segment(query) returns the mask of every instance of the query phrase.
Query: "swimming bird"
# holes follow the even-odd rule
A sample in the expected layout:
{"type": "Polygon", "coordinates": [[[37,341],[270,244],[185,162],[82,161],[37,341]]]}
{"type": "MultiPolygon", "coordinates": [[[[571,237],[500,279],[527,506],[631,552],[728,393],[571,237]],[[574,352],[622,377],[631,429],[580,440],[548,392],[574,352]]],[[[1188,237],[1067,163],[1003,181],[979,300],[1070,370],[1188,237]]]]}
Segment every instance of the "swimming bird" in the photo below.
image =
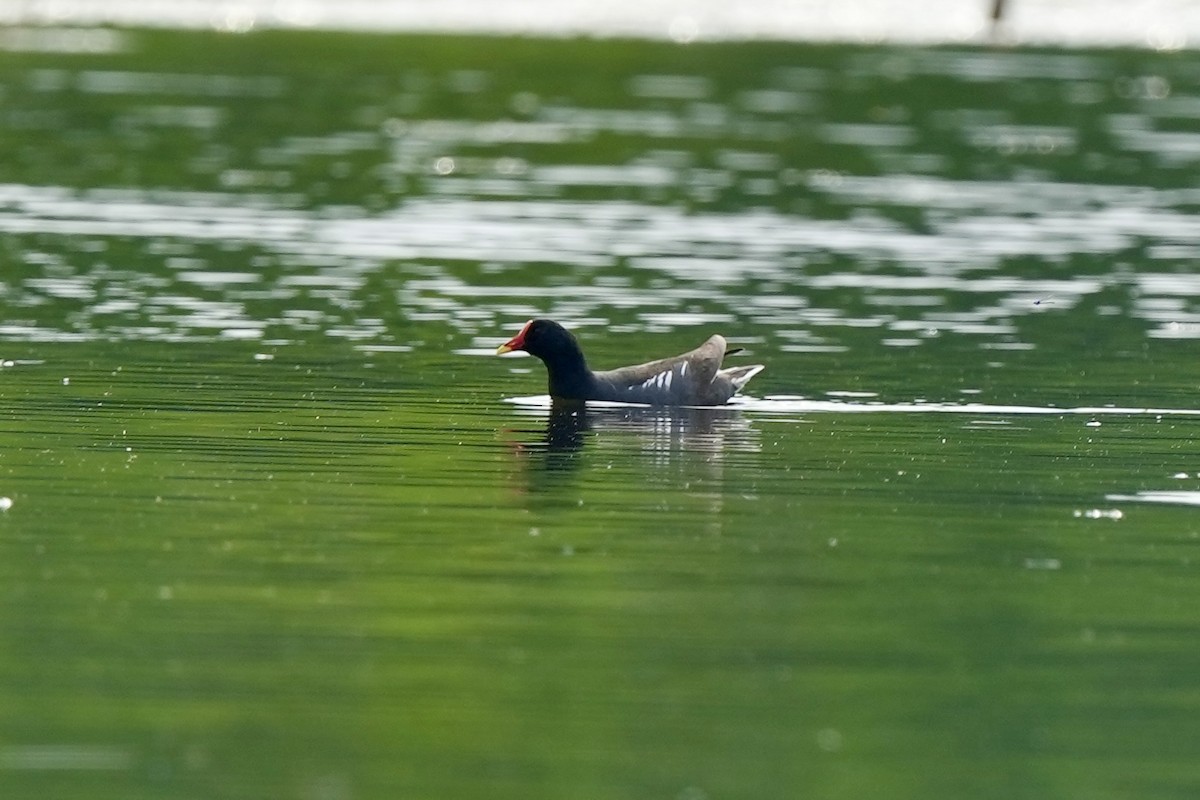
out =
{"type": "Polygon", "coordinates": [[[685,405],[712,406],[724,404],[765,366],[758,364],[720,369],[727,351],[727,341],[716,333],[694,350],[676,356],[606,371],[594,372],[589,368],[576,338],[559,323],[546,319],[534,319],[527,322],[513,338],[498,348],[497,355],[513,351],[524,351],[542,360],[547,370],[551,398],[562,400],[598,400],[663,405],[685,405]]]}

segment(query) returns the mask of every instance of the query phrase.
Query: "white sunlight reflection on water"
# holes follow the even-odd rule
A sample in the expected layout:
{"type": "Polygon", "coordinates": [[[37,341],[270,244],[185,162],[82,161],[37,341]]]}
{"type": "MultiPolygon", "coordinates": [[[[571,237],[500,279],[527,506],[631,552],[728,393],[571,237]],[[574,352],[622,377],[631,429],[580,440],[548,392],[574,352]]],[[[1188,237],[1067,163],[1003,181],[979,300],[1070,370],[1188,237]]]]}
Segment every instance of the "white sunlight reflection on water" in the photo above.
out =
{"type": "MultiPolygon", "coordinates": [[[[435,257],[485,260],[500,248],[513,261],[546,261],[587,267],[611,263],[614,246],[625,256],[661,257],[677,249],[687,260],[643,263],[669,272],[673,263],[690,273],[770,270],[784,258],[808,252],[884,258],[925,270],[941,264],[956,270],[989,266],[1003,256],[1061,256],[1073,253],[1112,253],[1147,237],[1161,241],[1200,245],[1200,229],[1193,215],[1169,206],[1200,199],[1200,193],[1159,192],[1139,187],[1109,187],[1102,195],[1076,199],[1077,210],[1064,209],[1064,196],[1056,192],[1035,200],[1041,188],[1017,182],[993,185],[983,192],[975,182],[942,183],[947,196],[959,191],[959,217],[934,224],[932,233],[914,233],[885,218],[864,214],[847,221],[806,219],[760,208],[734,214],[688,213],[676,207],[623,202],[415,199],[387,214],[345,218],[292,209],[239,195],[173,193],[176,202],[154,200],[144,192],[109,190],[95,194],[51,187],[0,186],[0,231],[11,233],[72,233],[82,235],[186,238],[260,244],[281,252],[364,257],[374,259],[435,257]],[[707,248],[737,255],[706,261],[702,256],[707,248]]],[[[878,181],[880,190],[865,193],[880,202],[903,195],[903,185],[892,178],[854,180],[860,186],[878,181]]],[[[1188,294],[1196,284],[1195,277],[1158,276],[1155,280],[1188,294]]],[[[919,200],[936,208],[938,198],[922,190],[919,200]]]]}
{"type": "Polygon", "coordinates": [[[1200,491],[1160,491],[1146,490],[1131,495],[1123,494],[1112,494],[1106,495],[1105,499],[1114,502],[1136,502],[1175,505],[1200,506],[1200,491]]]}
{"type": "MultiPolygon", "coordinates": [[[[57,234],[74,237],[130,237],[184,243],[173,279],[178,297],[190,296],[188,285],[221,293],[227,303],[217,316],[187,311],[188,327],[211,329],[224,319],[232,336],[262,330],[268,322],[250,318],[237,293],[336,290],[349,301],[370,275],[396,260],[429,260],[406,279],[398,300],[425,318],[467,319],[478,296],[493,295],[510,314],[537,311],[527,299],[562,297],[555,286],[487,286],[452,275],[436,262],[477,261],[486,264],[501,254],[506,265],[547,264],[586,269],[612,267],[619,258],[635,270],[666,279],[649,298],[643,288],[602,280],[581,288],[560,310],[569,318],[594,315],[601,306],[633,307],[717,300],[763,323],[881,327],[914,337],[888,339],[896,346],[910,346],[931,332],[948,331],[977,336],[1012,336],[1016,317],[1067,309],[1116,285],[1137,287],[1131,312],[1152,324],[1151,338],[1200,339],[1200,316],[1186,302],[1200,295],[1200,279],[1191,274],[1123,271],[1118,260],[1099,274],[1055,277],[988,275],[999,259],[1020,256],[1054,259],[1080,253],[1113,255],[1147,238],[1166,246],[1195,247],[1200,239],[1194,216],[1171,206],[1193,200],[1195,192],[1127,187],[1088,187],[1077,196],[1053,184],[954,182],[928,179],[860,178],[840,181],[834,189],[874,200],[949,206],[954,195],[960,205],[922,234],[867,211],[847,220],[809,219],[758,207],[735,213],[696,212],[629,201],[476,200],[467,198],[414,198],[392,211],[378,215],[327,214],[286,207],[287,197],[185,192],[155,193],[111,189],[92,192],[8,184],[0,188],[0,231],[16,234],[57,234]],[[207,267],[205,260],[184,255],[205,243],[265,249],[285,260],[270,278],[255,270],[207,267]],[[814,302],[812,292],[854,290],[879,313],[853,313],[814,302]],[[781,304],[779,294],[738,289],[751,281],[775,281],[803,299],[781,304]],[[949,312],[941,307],[951,295],[978,298],[967,308],[949,312]],[[831,258],[850,259],[844,269],[831,268],[831,258]]],[[[97,302],[96,311],[114,311],[113,302],[135,302],[138,295],[172,297],[160,287],[137,288],[136,276],[115,299],[97,290],[112,274],[90,269],[80,274],[29,278],[22,287],[34,295],[97,302]]],[[[646,322],[661,331],[698,312],[657,310],[646,322]]],[[[827,347],[826,341],[793,341],[791,348],[827,347]]],[[[337,329],[354,328],[353,318],[342,318],[337,329]]],[[[1019,347],[1022,342],[998,341],[994,346],[1019,347]]],[[[11,324],[5,334],[21,336],[11,324]]]]}
{"type": "Polygon", "coordinates": [[[450,3],[384,2],[377,0],[241,0],[216,4],[207,0],[58,0],[54,2],[0,0],[0,20],[9,24],[47,24],[59,26],[119,25],[206,28],[241,34],[256,28],[319,28],[379,31],[423,31],[560,36],[613,36],[667,39],[685,44],[699,40],[751,38],[869,42],[992,42],[1124,45],[1174,51],[1200,41],[1200,10],[1193,4],[1167,0],[1068,2],[1061,0],[1025,0],[1011,5],[1000,26],[989,23],[990,2],[954,0],[800,0],[783,4],[774,0],[747,0],[734,4],[711,0],[683,0],[662,4],[615,0],[599,5],[592,0],[462,0],[450,3]]]}

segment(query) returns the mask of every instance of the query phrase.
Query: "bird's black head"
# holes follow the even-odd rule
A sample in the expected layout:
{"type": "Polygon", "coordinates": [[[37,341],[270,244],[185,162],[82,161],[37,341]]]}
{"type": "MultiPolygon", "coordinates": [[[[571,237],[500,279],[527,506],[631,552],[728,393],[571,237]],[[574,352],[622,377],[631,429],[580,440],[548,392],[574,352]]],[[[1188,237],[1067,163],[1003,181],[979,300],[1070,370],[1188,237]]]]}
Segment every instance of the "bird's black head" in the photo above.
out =
{"type": "Polygon", "coordinates": [[[546,365],[549,381],[549,391],[552,397],[560,399],[585,399],[594,394],[594,379],[588,368],[580,346],[573,335],[556,322],[546,319],[535,319],[528,321],[518,334],[498,349],[499,354],[521,349],[540,359],[546,365]]]}
{"type": "Polygon", "coordinates": [[[563,358],[570,358],[577,354],[582,358],[579,346],[573,335],[556,322],[546,319],[533,319],[526,323],[517,335],[498,348],[497,353],[503,353],[520,350],[527,352],[547,362],[557,361],[563,358]]]}

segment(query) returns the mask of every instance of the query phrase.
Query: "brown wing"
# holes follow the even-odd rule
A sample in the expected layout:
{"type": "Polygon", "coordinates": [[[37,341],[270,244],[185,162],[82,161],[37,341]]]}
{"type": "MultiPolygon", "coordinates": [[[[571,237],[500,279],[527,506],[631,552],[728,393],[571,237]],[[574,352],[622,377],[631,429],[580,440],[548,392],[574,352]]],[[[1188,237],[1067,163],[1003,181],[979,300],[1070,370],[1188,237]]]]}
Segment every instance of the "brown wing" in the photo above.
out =
{"type": "Polygon", "coordinates": [[[698,348],[680,355],[595,374],[598,383],[606,388],[604,399],[612,399],[659,404],[702,404],[725,401],[712,399],[712,386],[726,351],[726,341],[721,335],[714,335],[698,348]]]}

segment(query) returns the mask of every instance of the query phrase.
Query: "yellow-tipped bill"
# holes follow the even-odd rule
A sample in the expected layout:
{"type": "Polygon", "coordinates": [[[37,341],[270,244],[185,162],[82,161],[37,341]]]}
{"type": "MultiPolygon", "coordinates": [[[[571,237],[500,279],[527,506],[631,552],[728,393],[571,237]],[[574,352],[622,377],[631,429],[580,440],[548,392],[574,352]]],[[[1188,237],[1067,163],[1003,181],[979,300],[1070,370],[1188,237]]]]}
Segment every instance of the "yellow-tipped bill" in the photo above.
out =
{"type": "Polygon", "coordinates": [[[497,348],[496,354],[499,355],[518,350],[523,350],[525,346],[525,336],[532,320],[524,325],[518,334],[508,341],[497,348]]]}

